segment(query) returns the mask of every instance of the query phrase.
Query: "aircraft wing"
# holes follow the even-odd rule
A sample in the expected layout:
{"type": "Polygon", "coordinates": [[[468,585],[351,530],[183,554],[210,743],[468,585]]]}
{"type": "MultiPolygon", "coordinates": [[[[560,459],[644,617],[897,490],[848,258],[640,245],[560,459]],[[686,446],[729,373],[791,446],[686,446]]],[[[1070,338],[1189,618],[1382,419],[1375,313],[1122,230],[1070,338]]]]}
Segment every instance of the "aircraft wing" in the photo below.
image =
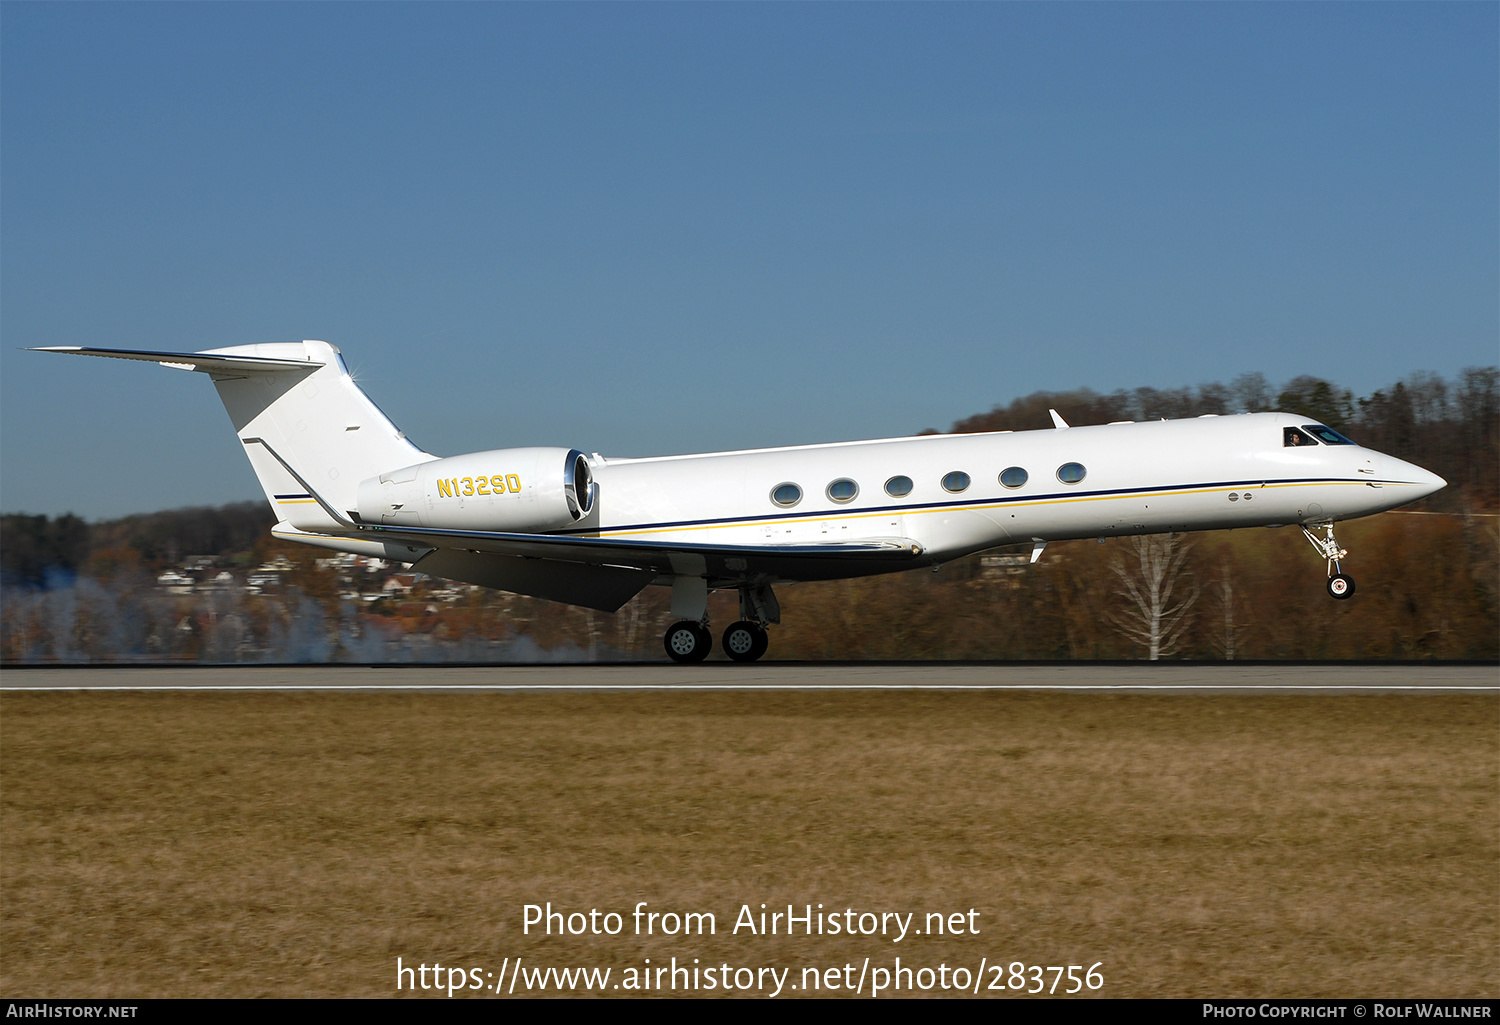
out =
{"type": "Polygon", "coordinates": [[[710,586],[732,586],[747,582],[778,582],[853,576],[891,571],[920,556],[923,547],[907,538],[796,545],[712,545],[569,535],[523,534],[359,524],[357,538],[400,543],[434,549],[411,566],[414,571],[613,612],[659,576],[680,574],[707,577],[710,586]]]}

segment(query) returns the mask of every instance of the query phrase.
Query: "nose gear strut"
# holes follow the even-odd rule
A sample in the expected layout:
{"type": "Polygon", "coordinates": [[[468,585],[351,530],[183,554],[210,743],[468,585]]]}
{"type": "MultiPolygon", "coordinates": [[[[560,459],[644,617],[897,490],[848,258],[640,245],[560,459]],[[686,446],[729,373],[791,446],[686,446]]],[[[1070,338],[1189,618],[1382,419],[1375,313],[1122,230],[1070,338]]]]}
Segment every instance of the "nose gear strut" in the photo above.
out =
{"type": "Polygon", "coordinates": [[[1355,585],[1352,577],[1342,573],[1340,560],[1348,556],[1348,551],[1339,546],[1334,536],[1334,525],[1331,521],[1325,524],[1326,538],[1319,538],[1304,524],[1301,529],[1304,535],[1313,546],[1326,560],[1328,577],[1327,586],[1328,593],[1336,599],[1345,600],[1355,592],[1355,585]]]}

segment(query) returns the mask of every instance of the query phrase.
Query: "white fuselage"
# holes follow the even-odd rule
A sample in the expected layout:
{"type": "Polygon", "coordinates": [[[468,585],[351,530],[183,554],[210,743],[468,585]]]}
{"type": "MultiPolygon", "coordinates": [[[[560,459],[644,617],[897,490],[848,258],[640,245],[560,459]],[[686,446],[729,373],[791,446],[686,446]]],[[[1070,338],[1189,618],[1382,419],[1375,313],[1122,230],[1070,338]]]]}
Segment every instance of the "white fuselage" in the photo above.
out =
{"type": "Polygon", "coordinates": [[[798,544],[890,538],[914,539],[933,562],[1009,543],[1263,525],[1302,524],[1356,518],[1412,502],[1444,486],[1442,479],[1412,464],[1354,445],[1283,446],[1283,428],[1313,422],[1284,412],[1017,432],[938,436],[642,459],[594,459],[599,501],[590,516],[564,533],[700,544],[798,544]],[[794,506],[777,505],[771,492],[784,483],[798,484],[803,495],[794,506]],[[835,501],[826,493],[831,481],[854,480],[859,493],[848,501],[835,501]],[[1010,466],[1026,470],[1025,484],[1007,488],[998,477],[1010,466]],[[971,483],[962,491],[948,491],[942,482],[953,470],[967,474],[971,483]],[[909,494],[888,495],[885,482],[899,475],[911,479],[909,494]],[[1085,468],[1083,480],[1065,484],[1058,469],[1072,462],[1085,468]]]}

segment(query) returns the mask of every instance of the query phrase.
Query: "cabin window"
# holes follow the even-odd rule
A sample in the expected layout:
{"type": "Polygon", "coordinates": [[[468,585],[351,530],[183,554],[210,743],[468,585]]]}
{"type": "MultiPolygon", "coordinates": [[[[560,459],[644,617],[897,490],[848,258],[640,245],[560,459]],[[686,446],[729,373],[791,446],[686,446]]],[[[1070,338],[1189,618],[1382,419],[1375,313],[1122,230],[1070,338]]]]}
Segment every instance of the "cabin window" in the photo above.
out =
{"type": "Polygon", "coordinates": [[[1086,468],[1080,464],[1075,462],[1070,462],[1059,467],[1057,471],[1057,479],[1066,484],[1075,484],[1080,482],[1086,477],[1086,468]]]}
{"type": "Polygon", "coordinates": [[[1013,489],[1023,486],[1029,478],[1027,471],[1022,468],[1013,466],[1002,471],[999,476],[999,481],[1003,486],[1013,489]]]}
{"type": "Polygon", "coordinates": [[[842,503],[851,501],[857,496],[859,489],[857,483],[847,478],[841,478],[830,483],[827,488],[827,496],[833,501],[842,503]]]}
{"type": "Polygon", "coordinates": [[[1331,445],[1354,445],[1354,442],[1328,427],[1317,424],[1302,425],[1302,430],[1311,434],[1326,444],[1331,445]]]}
{"type": "Polygon", "coordinates": [[[959,493],[970,487],[971,479],[967,473],[960,471],[952,471],[943,477],[941,483],[943,488],[950,493],[959,493]]]}
{"type": "Polygon", "coordinates": [[[912,479],[902,474],[889,479],[885,484],[885,490],[891,497],[903,497],[910,494],[915,486],[912,479]]]}
{"type": "Polygon", "coordinates": [[[798,484],[787,482],[779,485],[772,490],[771,499],[775,504],[786,507],[795,506],[802,498],[803,492],[798,484]]]}
{"type": "Polygon", "coordinates": [[[1317,442],[1313,438],[1294,427],[1286,427],[1284,431],[1284,447],[1294,447],[1315,446],[1317,442]]]}

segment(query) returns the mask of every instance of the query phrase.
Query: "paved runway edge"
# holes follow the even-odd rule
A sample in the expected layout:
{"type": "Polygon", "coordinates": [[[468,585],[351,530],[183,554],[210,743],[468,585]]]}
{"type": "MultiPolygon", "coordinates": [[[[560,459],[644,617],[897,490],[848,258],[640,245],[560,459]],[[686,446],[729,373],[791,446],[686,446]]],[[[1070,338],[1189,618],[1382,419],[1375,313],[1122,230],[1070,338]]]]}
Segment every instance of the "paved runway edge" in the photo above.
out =
{"type": "Polygon", "coordinates": [[[753,665],[672,666],[668,665],[463,666],[417,665],[348,666],[120,667],[56,667],[0,670],[0,692],[101,690],[200,691],[414,691],[489,692],[548,691],[879,691],[886,690],[1131,692],[1150,693],[1328,693],[1463,692],[1500,693],[1500,666],[1424,664],[1348,665],[1289,664],[975,665],[914,664],[828,665],[762,663],[753,665]]]}

